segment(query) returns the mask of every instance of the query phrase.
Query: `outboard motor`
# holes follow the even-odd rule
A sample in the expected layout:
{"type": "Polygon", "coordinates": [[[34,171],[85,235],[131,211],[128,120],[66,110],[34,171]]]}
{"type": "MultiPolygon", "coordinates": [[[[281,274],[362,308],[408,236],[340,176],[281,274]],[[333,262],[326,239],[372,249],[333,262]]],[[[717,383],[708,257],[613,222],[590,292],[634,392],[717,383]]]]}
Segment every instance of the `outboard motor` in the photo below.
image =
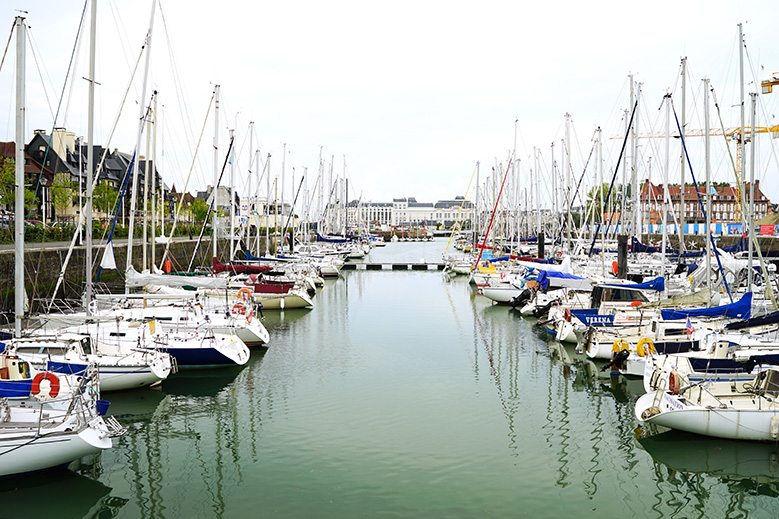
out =
{"type": "Polygon", "coordinates": [[[521,293],[510,300],[510,303],[512,307],[522,306],[529,301],[532,296],[532,293],[530,289],[524,289],[521,293]]]}

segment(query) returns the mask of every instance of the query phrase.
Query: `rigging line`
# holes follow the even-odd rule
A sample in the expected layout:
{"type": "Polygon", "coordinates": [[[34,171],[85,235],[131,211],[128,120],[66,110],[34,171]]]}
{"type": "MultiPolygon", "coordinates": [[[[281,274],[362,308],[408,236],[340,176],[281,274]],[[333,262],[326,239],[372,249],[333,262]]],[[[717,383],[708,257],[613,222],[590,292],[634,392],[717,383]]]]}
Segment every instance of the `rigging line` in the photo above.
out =
{"type": "MultiPolygon", "coordinates": [[[[670,99],[671,105],[676,123],[678,129],[680,133],[680,137],[685,158],[686,158],[697,196],[700,207],[705,220],[706,218],[706,213],[702,198],[698,189],[698,185],[689,156],[686,141],[683,136],[678,118],[676,112],[674,104],[672,99],[670,99]]],[[[723,282],[731,302],[733,302],[733,298],[731,294],[717,248],[712,234],[707,228],[707,233],[712,245],[723,282]]],[[[667,186],[663,191],[667,192],[667,186]]],[[[664,225],[668,224],[665,221],[664,225]]]]}
{"type": "Polygon", "coordinates": [[[462,213],[465,202],[466,202],[471,185],[477,169],[475,165],[473,172],[464,196],[463,201],[460,205],[457,218],[448,242],[443,254],[444,257],[448,249],[454,236],[455,230],[457,230],[459,235],[460,225],[460,217],[462,213]]]}
{"type": "Polygon", "coordinates": [[[508,161],[506,172],[504,175],[502,184],[497,197],[490,221],[487,228],[482,245],[480,248],[479,254],[475,265],[478,266],[480,260],[484,250],[490,231],[493,222],[496,214],[497,205],[500,200],[506,180],[508,176],[512,162],[512,157],[508,161]]]}
{"type": "MultiPolygon", "coordinates": [[[[207,214],[202,226],[200,234],[187,269],[188,272],[190,272],[207,224],[212,212],[215,212],[214,209],[217,199],[218,189],[225,171],[234,143],[234,137],[231,137],[228,148],[219,178],[212,191],[212,200],[207,214]]],[[[234,199],[231,192],[231,203],[234,203],[234,199]]],[[[211,225],[215,225],[214,221],[211,225]]]]}
{"type": "MultiPolygon", "coordinates": [[[[110,145],[118,124],[131,87],[146,45],[145,40],[140,52],[123,97],[118,111],[114,119],[114,124],[110,131],[106,145],[94,171],[93,182],[93,188],[97,186],[101,169],[110,150],[110,145]]],[[[85,223],[85,217],[86,199],[85,205],[81,206],[79,212],[79,219],[74,233],[62,268],[52,294],[49,306],[47,311],[50,311],[54,300],[59,289],[64,279],[65,272],[79,235],[85,223]]],[[[93,269],[97,259],[95,256],[94,263],[86,268],[93,269]]],[[[88,143],[88,146],[94,146],[94,143],[88,143]]],[[[102,237],[105,238],[105,230],[102,237]]],[[[91,228],[88,232],[92,232],[91,228]]]]}
{"type": "MultiPolygon", "coordinates": [[[[49,95],[49,90],[44,79],[43,71],[41,69],[40,63],[38,59],[37,46],[34,41],[32,35],[32,30],[28,26],[27,37],[29,45],[36,67],[47,104],[52,117],[54,116],[49,95]]],[[[54,85],[44,65],[44,71],[46,71],[46,77],[52,90],[54,90],[54,85]]],[[[78,36],[76,40],[78,42],[78,36]]],[[[63,96],[64,94],[64,88],[63,90],[63,96]]]]}
{"type": "Polygon", "coordinates": [[[10,44],[12,40],[15,27],[16,23],[14,19],[11,25],[11,29],[9,33],[9,37],[4,51],[3,53],[2,60],[0,60],[0,71],[2,71],[2,67],[4,63],[10,44]]]}
{"type": "MultiPolygon", "coordinates": [[[[630,133],[632,128],[634,117],[638,107],[638,100],[634,104],[633,108],[621,149],[608,192],[604,204],[604,208],[609,201],[624,153],[630,133]]],[[[601,228],[601,223],[599,222],[591,244],[588,256],[592,256],[594,246],[601,228]]],[[[610,226],[613,218],[613,211],[610,211],[608,226],[610,226]]]]}
{"type": "MultiPolygon", "coordinates": [[[[215,89],[210,99],[209,103],[195,151],[185,183],[184,187],[181,191],[182,195],[179,200],[174,218],[173,226],[169,232],[169,236],[173,238],[175,230],[183,204],[184,196],[188,191],[188,187],[191,176],[194,169],[197,157],[197,153],[200,147],[206,126],[216,94],[215,89]]],[[[168,240],[160,264],[161,267],[164,263],[169,253],[170,244],[171,240],[168,240]]]]}

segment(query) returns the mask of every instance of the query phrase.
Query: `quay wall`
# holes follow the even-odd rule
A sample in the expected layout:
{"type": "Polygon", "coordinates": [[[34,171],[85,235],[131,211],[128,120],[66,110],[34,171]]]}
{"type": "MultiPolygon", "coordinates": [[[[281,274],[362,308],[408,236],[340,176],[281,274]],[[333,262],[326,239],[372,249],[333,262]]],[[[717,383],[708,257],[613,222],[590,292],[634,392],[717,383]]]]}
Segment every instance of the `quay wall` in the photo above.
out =
{"type": "MultiPolygon", "coordinates": [[[[24,255],[25,289],[32,306],[32,313],[39,312],[43,301],[50,299],[67,255],[68,245],[44,243],[31,245],[24,255]]],[[[79,299],[84,291],[86,246],[75,247],[69,261],[62,286],[57,295],[57,299],[79,299]]],[[[0,312],[14,312],[14,249],[0,251],[0,312]]],[[[198,239],[175,238],[170,247],[173,270],[186,270],[198,239]]],[[[99,282],[112,291],[124,291],[123,277],[118,270],[103,270],[99,282]]],[[[200,245],[193,266],[210,268],[212,264],[212,243],[210,238],[204,238],[200,245]]],[[[117,265],[123,273],[126,262],[127,249],[126,240],[114,242],[114,253],[117,265]]],[[[133,266],[137,271],[141,271],[142,263],[142,247],[138,239],[133,246],[133,266]]],[[[93,261],[98,265],[103,255],[104,246],[93,246],[93,261]]],[[[164,245],[156,244],[156,265],[160,262],[165,249],[164,245]]],[[[227,251],[227,241],[219,240],[218,250],[227,251]]],[[[220,260],[225,260],[227,254],[219,253],[220,260]]],[[[93,272],[93,280],[96,280],[97,265],[93,272]]],[[[0,328],[4,323],[4,319],[0,317],[0,328]]]]}

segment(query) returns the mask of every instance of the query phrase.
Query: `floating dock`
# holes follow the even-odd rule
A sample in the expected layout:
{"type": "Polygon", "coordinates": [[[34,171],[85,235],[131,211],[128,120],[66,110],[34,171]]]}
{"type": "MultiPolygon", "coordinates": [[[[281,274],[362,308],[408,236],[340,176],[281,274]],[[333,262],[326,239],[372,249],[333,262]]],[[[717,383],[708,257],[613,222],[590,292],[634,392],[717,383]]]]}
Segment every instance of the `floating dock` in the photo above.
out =
{"type": "Polygon", "coordinates": [[[356,262],[352,263],[347,262],[342,266],[341,270],[427,270],[444,270],[445,263],[408,262],[400,262],[384,263],[368,262],[360,263],[356,262]]]}

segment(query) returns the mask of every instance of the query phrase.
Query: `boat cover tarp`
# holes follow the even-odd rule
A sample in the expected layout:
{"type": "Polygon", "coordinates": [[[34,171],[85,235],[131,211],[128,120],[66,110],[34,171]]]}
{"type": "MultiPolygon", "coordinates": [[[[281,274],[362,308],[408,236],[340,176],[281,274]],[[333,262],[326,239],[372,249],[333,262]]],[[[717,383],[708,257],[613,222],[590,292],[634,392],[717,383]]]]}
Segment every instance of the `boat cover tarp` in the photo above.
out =
{"type": "Polygon", "coordinates": [[[728,247],[724,247],[720,250],[733,254],[744,251],[748,250],[748,242],[745,236],[742,236],[737,243],[728,247]]]}
{"type": "Polygon", "coordinates": [[[316,233],[316,240],[328,243],[344,243],[355,240],[355,238],[347,236],[336,236],[334,235],[324,236],[319,233],[316,233]]]}
{"type": "Polygon", "coordinates": [[[661,310],[663,320],[684,319],[688,317],[727,317],[739,319],[749,319],[751,315],[752,293],[748,292],[739,300],[733,303],[709,308],[705,308],[685,310],[661,310]]]}
{"type": "Polygon", "coordinates": [[[673,296],[667,299],[662,299],[658,301],[646,303],[642,305],[642,308],[676,308],[682,305],[689,306],[703,306],[711,301],[711,293],[707,288],[691,294],[681,294],[673,296]]]}
{"type": "Polygon", "coordinates": [[[773,312],[773,313],[740,321],[733,322],[726,325],[725,328],[729,330],[736,330],[779,323],[779,312],[773,312]]]}
{"type": "MultiPolygon", "coordinates": [[[[635,253],[662,253],[662,248],[643,244],[634,237],[631,237],[630,252],[635,253]]],[[[706,251],[696,251],[680,252],[679,250],[675,249],[666,248],[666,255],[678,258],[699,257],[704,255],[706,251]]]]}
{"type": "Polygon", "coordinates": [[[562,286],[583,287],[585,285],[591,285],[589,279],[578,276],[565,272],[550,270],[539,270],[537,280],[542,290],[545,290],[549,287],[551,280],[572,280],[580,283],[553,283],[556,285],[562,286]]]}
{"type": "Polygon", "coordinates": [[[227,287],[227,279],[204,276],[199,277],[158,274],[140,274],[131,267],[125,274],[125,282],[128,287],[157,286],[210,288],[221,289],[227,287]]]}
{"type": "Polygon", "coordinates": [[[229,272],[234,273],[263,273],[272,270],[272,266],[260,265],[234,264],[223,264],[214,256],[212,268],[213,273],[229,272]]]}
{"type": "Polygon", "coordinates": [[[606,284],[602,286],[622,288],[638,289],[643,290],[664,291],[664,277],[658,277],[656,278],[642,283],[634,284],[606,284]]]}

